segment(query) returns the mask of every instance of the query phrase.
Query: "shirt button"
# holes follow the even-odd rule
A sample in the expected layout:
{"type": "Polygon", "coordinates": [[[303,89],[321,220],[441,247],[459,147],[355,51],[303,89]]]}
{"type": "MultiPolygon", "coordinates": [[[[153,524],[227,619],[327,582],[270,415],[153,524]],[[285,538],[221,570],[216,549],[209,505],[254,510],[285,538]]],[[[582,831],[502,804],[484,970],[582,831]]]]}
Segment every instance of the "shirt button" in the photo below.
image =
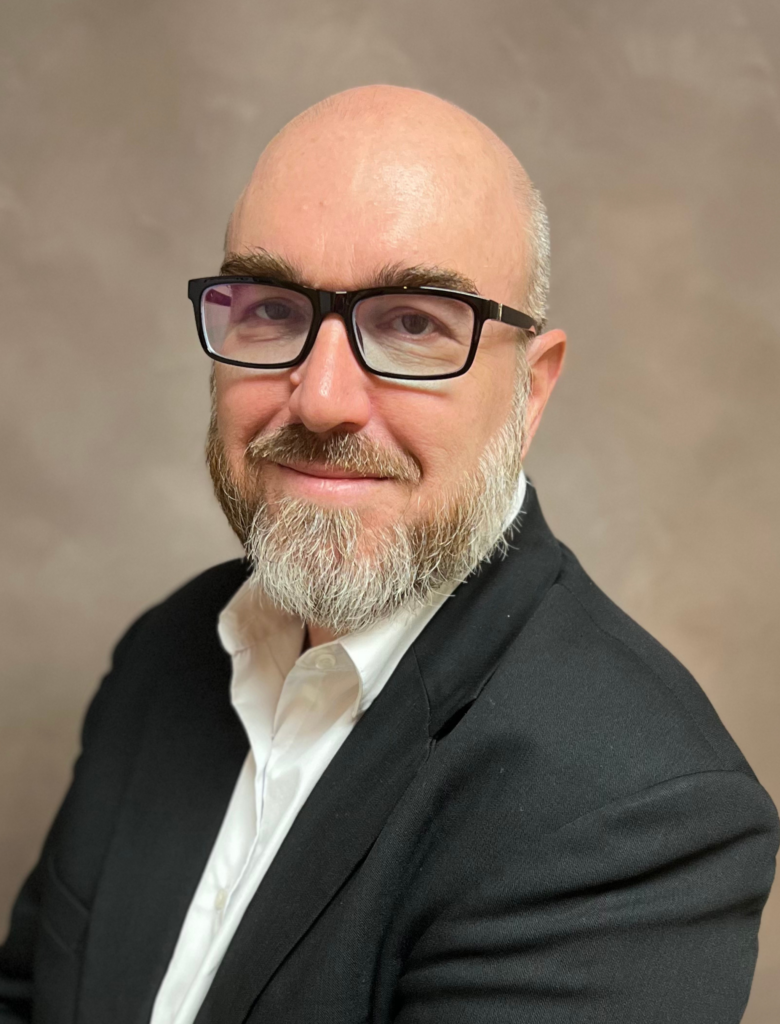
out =
{"type": "Polygon", "coordinates": [[[315,659],[315,664],[318,669],[322,671],[327,671],[334,668],[336,664],[336,659],[331,653],[322,653],[315,659]]]}
{"type": "Polygon", "coordinates": [[[228,893],[223,887],[217,892],[214,904],[216,910],[222,911],[226,905],[228,893]]]}

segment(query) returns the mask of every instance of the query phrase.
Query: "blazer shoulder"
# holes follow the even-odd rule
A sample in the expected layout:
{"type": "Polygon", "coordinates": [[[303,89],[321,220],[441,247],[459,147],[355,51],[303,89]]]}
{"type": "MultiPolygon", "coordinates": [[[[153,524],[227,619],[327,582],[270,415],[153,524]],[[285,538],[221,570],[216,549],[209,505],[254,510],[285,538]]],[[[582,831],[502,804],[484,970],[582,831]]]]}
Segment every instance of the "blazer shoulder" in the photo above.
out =
{"type": "Polygon", "coordinates": [[[197,665],[214,665],[223,670],[226,656],[218,641],[217,622],[219,613],[247,577],[248,567],[244,560],[236,559],[210,568],[188,581],[171,594],[142,613],[129,627],[114,647],[110,667],[89,707],[83,730],[83,739],[96,730],[92,726],[112,712],[126,727],[119,732],[129,734],[128,723],[144,715],[149,701],[160,694],[162,678],[166,675],[187,677],[197,665]],[[173,668],[175,672],[165,672],[166,668],[173,668]]]}
{"type": "Polygon", "coordinates": [[[140,614],[121,638],[114,651],[114,663],[121,662],[130,651],[158,651],[174,644],[180,647],[185,642],[199,648],[204,642],[210,646],[217,640],[216,626],[219,614],[246,579],[249,571],[249,565],[245,559],[235,559],[207,569],[140,614]]]}
{"type": "Polygon", "coordinates": [[[438,771],[449,789],[457,788],[473,820],[522,820],[528,828],[554,829],[583,814],[684,777],[738,773],[756,785],[755,775],[696,680],[673,655],[616,605],[590,579],[570,552],[562,546],[562,569],[491,675],[480,695],[438,747],[438,771]]]}
{"type": "Polygon", "coordinates": [[[615,604],[589,578],[572,554],[562,546],[562,567],[530,619],[518,633],[479,697],[452,733],[451,754],[475,775],[475,764],[494,763],[508,800],[547,809],[558,822],[675,778],[706,772],[737,771],[754,780],[755,775],[699,685],[681,663],[615,604]]]}
{"type": "Polygon", "coordinates": [[[183,620],[209,618],[215,618],[247,578],[249,567],[246,559],[235,559],[211,567],[189,580],[144,613],[141,617],[147,624],[156,626],[179,625],[183,620]]]}
{"type": "Polygon", "coordinates": [[[698,682],[675,656],[607,596],[586,573],[576,557],[562,544],[563,558],[562,570],[557,582],[558,609],[579,631],[579,644],[588,651],[588,657],[583,659],[583,668],[600,674],[602,680],[614,674],[605,670],[607,665],[620,667],[613,677],[649,723],[653,720],[673,722],[687,733],[689,753],[698,750],[701,768],[741,770],[752,776],[752,771],[698,682]]]}

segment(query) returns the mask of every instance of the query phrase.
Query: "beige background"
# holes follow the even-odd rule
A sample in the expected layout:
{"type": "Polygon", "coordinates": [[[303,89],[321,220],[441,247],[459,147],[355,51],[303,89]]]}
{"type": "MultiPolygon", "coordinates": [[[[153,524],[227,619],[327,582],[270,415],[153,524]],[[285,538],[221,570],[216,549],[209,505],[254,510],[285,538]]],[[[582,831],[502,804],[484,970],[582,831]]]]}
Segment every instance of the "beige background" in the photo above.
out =
{"type": "MultiPolygon", "coordinates": [[[[547,197],[553,223],[554,271],[552,321],[571,332],[569,365],[534,448],[529,464],[551,524],[603,587],[693,670],[775,800],[780,802],[778,566],[780,366],[778,288],[780,265],[780,4],[775,0],[315,0],[133,0],[4,0],[0,8],[0,419],[0,603],[0,913],[4,916],[66,786],[80,719],[116,638],[139,611],[206,566],[236,553],[210,492],[200,453],[207,412],[207,362],[198,347],[185,296],[186,278],[216,271],[226,216],[262,144],[294,113],[333,90],[373,80],[423,87],[461,104],[492,126],[518,153],[547,197]]],[[[758,973],[746,1021],[773,1024],[780,1018],[780,897],[776,891],[764,918],[758,973]]]]}

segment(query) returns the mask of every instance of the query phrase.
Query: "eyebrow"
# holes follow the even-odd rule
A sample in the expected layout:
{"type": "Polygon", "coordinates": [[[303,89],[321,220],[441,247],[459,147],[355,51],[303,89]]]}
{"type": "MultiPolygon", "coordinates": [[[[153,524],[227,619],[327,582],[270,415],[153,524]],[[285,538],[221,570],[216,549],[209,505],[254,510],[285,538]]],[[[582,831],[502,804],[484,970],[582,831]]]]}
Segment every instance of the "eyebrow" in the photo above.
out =
{"type": "MultiPolygon", "coordinates": [[[[474,294],[480,294],[475,282],[470,278],[456,271],[432,264],[416,264],[411,266],[395,263],[382,266],[356,289],[380,287],[435,287],[474,294]]],[[[298,267],[284,258],[261,248],[246,253],[226,253],[219,274],[226,276],[247,276],[273,279],[282,283],[289,283],[311,288],[298,267]]]]}
{"type": "Polygon", "coordinates": [[[257,249],[247,253],[226,252],[219,273],[224,276],[247,276],[267,278],[272,278],[281,282],[303,285],[302,276],[298,268],[282,257],[263,249],[257,249]]]}

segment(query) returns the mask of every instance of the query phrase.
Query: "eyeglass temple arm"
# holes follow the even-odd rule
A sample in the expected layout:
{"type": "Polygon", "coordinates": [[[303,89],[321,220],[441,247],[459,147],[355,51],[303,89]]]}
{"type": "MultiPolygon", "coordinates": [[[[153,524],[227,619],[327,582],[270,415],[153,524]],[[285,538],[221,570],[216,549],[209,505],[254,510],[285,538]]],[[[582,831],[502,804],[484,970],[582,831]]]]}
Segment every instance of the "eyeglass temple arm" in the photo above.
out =
{"type": "Polygon", "coordinates": [[[504,323],[538,334],[540,326],[535,320],[526,314],[511,307],[506,306],[501,303],[493,303],[495,308],[492,312],[491,319],[504,323]]]}

